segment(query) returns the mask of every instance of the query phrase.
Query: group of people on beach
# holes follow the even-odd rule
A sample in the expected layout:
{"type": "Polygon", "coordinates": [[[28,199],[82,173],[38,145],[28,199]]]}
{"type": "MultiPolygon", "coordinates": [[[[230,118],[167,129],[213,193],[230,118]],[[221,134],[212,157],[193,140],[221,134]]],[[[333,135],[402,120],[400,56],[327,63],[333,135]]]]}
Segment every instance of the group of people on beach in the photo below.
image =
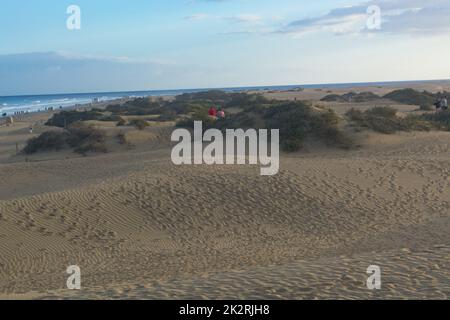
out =
{"type": "Polygon", "coordinates": [[[447,96],[440,96],[435,103],[436,111],[441,111],[448,110],[448,101],[447,96]]]}
{"type": "Polygon", "coordinates": [[[209,116],[215,119],[224,119],[225,117],[225,113],[223,109],[222,108],[216,109],[217,108],[213,106],[209,109],[208,114],[209,116]]]}

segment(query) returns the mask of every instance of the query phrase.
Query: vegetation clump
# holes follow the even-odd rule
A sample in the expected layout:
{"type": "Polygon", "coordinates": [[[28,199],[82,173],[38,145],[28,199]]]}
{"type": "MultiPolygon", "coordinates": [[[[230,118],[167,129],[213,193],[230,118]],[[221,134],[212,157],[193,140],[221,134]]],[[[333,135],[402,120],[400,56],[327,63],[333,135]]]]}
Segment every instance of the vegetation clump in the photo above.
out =
{"type": "Polygon", "coordinates": [[[384,98],[394,101],[398,103],[409,105],[415,105],[424,107],[425,106],[429,106],[427,107],[433,106],[437,98],[437,95],[426,91],[420,92],[413,89],[399,89],[401,90],[396,90],[389,93],[384,96],[384,98]]]}
{"type": "Polygon", "coordinates": [[[137,120],[132,120],[130,123],[130,125],[134,126],[139,130],[143,130],[150,125],[149,124],[147,121],[140,119],[135,119],[137,120]]]}
{"type": "Polygon", "coordinates": [[[371,92],[359,92],[361,93],[354,92],[350,92],[343,95],[334,94],[330,94],[322,98],[321,101],[328,102],[354,102],[359,103],[368,102],[380,99],[381,98],[377,95],[371,92]]]}
{"type": "Polygon", "coordinates": [[[441,112],[425,114],[420,117],[426,121],[427,121],[432,123],[436,129],[447,131],[450,131],[450,110],[441,111],[441,112]]]}
{"type": "Polygon", "coordinates": [[[47,121],[45,125],[63,128],[67,128],[72,124],[81,121],[100,120],[104,117],[103,113],[97,110],[89,110],[87,111],[63,111],[56,113],[47,121]]]}
{"type": "Polygon", "coordinates": [[[283,151],[290,152],[294,152],[304,148],[305,139],[312,137],[317,138],[330,146],[335,146],[345,148],[352,148],[353,142],[338,127],[340,120],[338,116],[331,110],[320,112],[313,109],[310,104],[300,101],[296,102],[278,102],[267,105],[259,105],[229,116],[225,119],[216,121],[207,116],[194,115],[177,123],[177,126],[193,128],[193,121],[203,121],[203,129],[216,128],[223,131],[227,129],[280,129],[280,144],[283,151]]]}
{"type": "Polygon", "coordinates": [[[107,152],[107,149],[105,145],[105,136],[103,132],[91,126],[87,126],[81,123],[77,123],[62,132],[51,131],[42,133],[42,134],[29,140],[23,150],[24,154],[33,154],[38,152],[51,151],[58,151],[64,148],[72,148],[77,153],[85,155],[89,152],[107,152]]]}
{"type": "Polygon", "coordinates": [[[350,121],[360,127],[368,128],[376,132],[387,134],[392,134],[399,131],[428,131],[434,128],[432,124],[421,116],[411,115],[404,117],[398,117],[396,109],[389,107],[375,107],[365,111],[363,111],[352,108],[346,114],[350,121]]]}
{"type": "Polygon", "coordinates": [[[62,149],[66,146],[67,136],[68,134],[65,132],[47,131],[36,137],[29,139],[23,151],[24,153],[29,154],[33,154],[38,152],[51,151],[58,151],[62,149]]]}

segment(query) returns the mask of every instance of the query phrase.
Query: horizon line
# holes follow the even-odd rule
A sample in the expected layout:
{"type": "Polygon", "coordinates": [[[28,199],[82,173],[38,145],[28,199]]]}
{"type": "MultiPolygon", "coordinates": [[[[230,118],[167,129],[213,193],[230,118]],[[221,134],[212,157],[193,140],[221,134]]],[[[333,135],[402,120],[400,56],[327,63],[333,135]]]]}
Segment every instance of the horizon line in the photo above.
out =
{"type": "Polygon", "coordinates": [[[225,90],[261,88],[291,87],[303,87],[301,86],[309,87],[318,86],[316,87],[325,86],[329,87],[334,86],[341,86],[350,85],[354,86],[365,85],[385,85],[401,83],[410,83],[431,82],[450,81],[450,77],[449,79],[444,79],[400,80],[373,81],[363,82],[349,82],[321,83],[299,84],[290,84],[268,85],[249,85],[243,86],[221,87],[188,88],[166,89],[133,90],[113,91],[101,91],[62,93],[47,93],[29,94],[7,95],[0,95],[0,98],[25,97],[40,96],[70,95],[91,94],[101,94],[124,93],[139,92],[184,91],[194,91],[225,90]]]}

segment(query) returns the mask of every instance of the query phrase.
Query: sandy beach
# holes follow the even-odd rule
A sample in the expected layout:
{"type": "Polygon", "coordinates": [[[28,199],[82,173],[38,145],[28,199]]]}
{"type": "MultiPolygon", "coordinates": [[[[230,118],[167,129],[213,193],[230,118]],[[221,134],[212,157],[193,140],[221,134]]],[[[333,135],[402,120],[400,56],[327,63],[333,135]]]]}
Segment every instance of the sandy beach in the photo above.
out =
{"type": "MultiPolygon", "coordinates": [[[[170,126],[154,124],[142,131],[131,128],[120,129],[113,123],[93,123],[107,132],[109,152],[82,157],[68,150],[31,155],[16,155],[16,144],[22,148],[28,139],[49,129],[43,125],[51,113],[37,113],[23,116],[11,126],[0,128],[0,299],[423,299],[449,299],[450,292],[450,131],[404,132],[387,135],[366,130],[357,134],[359,148],[347,151],[324,147],[313,143],[302,151],[281,155],[280,173],[270,177],[259,176],[259,166],[176,166],[171,163],[170,126]],[[82,269],[82,291],[73,291],[66,289],[66,267],[77,264],[82,269]],[[367,289],[367,268],[371,265],[380,265],[382,273],[383,289],[374,291],[367,289]],[[130,149],[113,142],[118,130],[125,130],[134,147],[130,149]]],[[[339,103],[318,101],[329,93],[348,93],[352,87],[326,90],[306,89],[300,92],[264,92],[265,97],[283,100],[308,100],[317,106],[331,108],[340,116],[351,108],[367,109],[376,105],[391,105],[404,114],[415,113],[419,107],[383,101],[367,103],[339,103]]],[[[416,87],[436,92],[450,89],[449,81],[416,87]]],[[[353,89],[383,95],[395,89],[390,87],[366,87],[353,89]]]]}

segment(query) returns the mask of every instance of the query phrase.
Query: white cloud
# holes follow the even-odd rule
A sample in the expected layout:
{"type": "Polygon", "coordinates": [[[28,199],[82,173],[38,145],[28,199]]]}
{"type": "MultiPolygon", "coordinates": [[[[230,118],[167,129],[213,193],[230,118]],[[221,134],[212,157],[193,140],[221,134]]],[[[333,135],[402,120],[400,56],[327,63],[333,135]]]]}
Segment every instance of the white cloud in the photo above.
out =
{"type": "Polygon", "coordinates": [[[430,35],[437,34],[450,33],[450,1],[446,0],[380,0],[378,1],[369,1],[356,5],[333,9],[324,15],[315,17],[301,19],[291,22],[282,28],[277,32],[301,35],[307,33],[327,31],[337,34],[375,32],[367,29],[366,23],[369,18],[367,11],[368,7],[374,5],[380,7],[382,20],[381,29],[375,30],[379,32],[393,34],[425,34],[430,35]]]}
{"type": "Polygon", "coordinates": [[[127,56],[103,56],[82,54],[71,52],[63,51],[59,51],[54,53],[56,57],[57,56],[62,59],[73,60],[83,60],[87,61],[89,60],[93,61],[106,62],[120,63],[127,64],[142,64],[163,65],[173,65],[177,63],[174,61],[160,59],[146,58],[131,58],[127,56]]]}
{"type": "Polygon", "coordinates": [[[210,15],[202,13],[197,13],[199,14],[195,14],[188,16],[184,17],[185,20],[202,20],[206,19],[210,17],[210,15]]]}
{"type": "Polygon", "coordinates": [[[256,14],[239,14],[225,18],[227,19],[235,22],[242,23],[257,23],[262,21],[262,17],[256,14]]]}

